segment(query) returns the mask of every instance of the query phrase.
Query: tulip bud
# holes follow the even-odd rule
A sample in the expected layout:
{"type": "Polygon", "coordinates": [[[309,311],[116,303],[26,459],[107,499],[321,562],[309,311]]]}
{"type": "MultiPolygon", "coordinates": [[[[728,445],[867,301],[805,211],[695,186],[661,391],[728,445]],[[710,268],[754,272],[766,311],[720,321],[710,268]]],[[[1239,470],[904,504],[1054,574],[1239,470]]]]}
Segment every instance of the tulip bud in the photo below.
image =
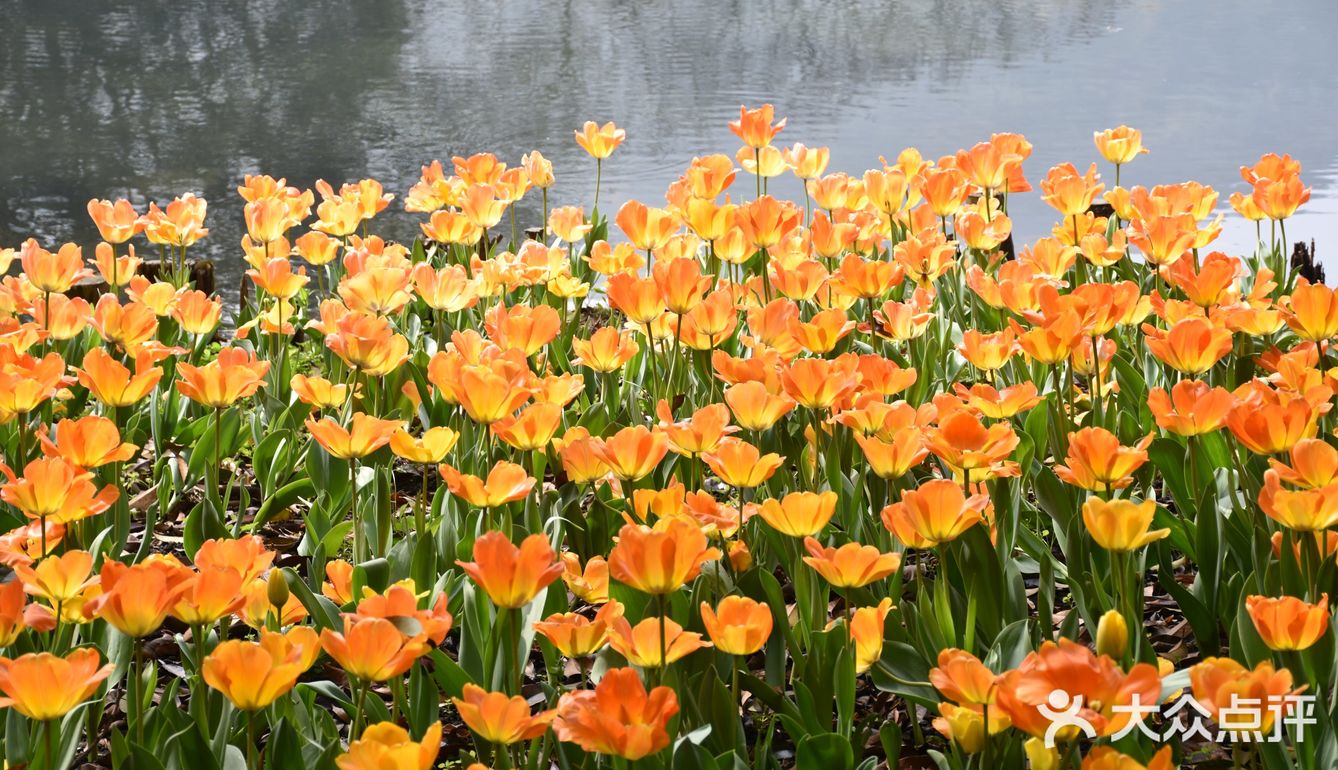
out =
{"type": "Polygon", "coordinates": [[[267,598],[270,603],[280,615],[283,608],[289,600],[290,592],[286,578],[281,569],[273,569],[269,574],[267,584],[267,598]]]}
{"type": "Polygon", "coordinates": [[[1096,647],[1098,654],[1105,655],[1118,660],[1124,657],[1128,649],[1129,630],[1125,619],[1117,610],[1111,609],[1099,619],[1096,636],[1096,647]]]}
{"type": "Polygon", "coordinates": [[[1059,753],[1054,747],[1047,747],[1042,739],[1033,737],[1024,743],[1024,751],[1030,763],[1031,770],[1057,770],[1060,766],[1060,758],[1059,753]]]}
{"type": "Polygon", "coordinates": [[[983,750],[986,738],[984,720],[981,714],[963,707],[958,707],[951,710],[946,718],[953,741],[957,743],[963,752],[967,754],[975,754],[983,750]]]}
{"type": "Polygon", "coordinates": [[[730,544],[728,550],[728,557],[735,573],[740,573],[744,572],[750,568],[753,562],[751,551],[746,544],[741,539],[730,544]]]}

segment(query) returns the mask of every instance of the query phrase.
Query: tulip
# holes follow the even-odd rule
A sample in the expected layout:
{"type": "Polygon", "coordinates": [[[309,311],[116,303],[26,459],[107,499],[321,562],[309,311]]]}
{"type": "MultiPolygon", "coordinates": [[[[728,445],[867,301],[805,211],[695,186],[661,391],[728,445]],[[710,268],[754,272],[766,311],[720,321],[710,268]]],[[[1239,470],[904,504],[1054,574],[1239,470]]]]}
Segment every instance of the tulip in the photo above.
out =
{"type": "Polygon", "coordinates": [[[1103,614],[1098,622],[1095,638],[1098,655],[1103,655],[1116,659],[1123,659],[1128,651],[1129,633],[1128,625],[1123,616],[1118,610],[1112,609],[1103,614]]]}
{"type": "Polygon", "coordinates": [[[231,640],[222,642],[203,660],[203,678],[210,687],[222,693],[239,710],[253,712],[264,708],[292,689],[298,677],[312,665],[321,650],[317,634],[310,628],[298,626],[284,634],[261,631],[258,642],[231,640]]]}
{"type": "Polygon", "coordinates": [[[786,125],[787,119],[783,118],[773,125],[774,107],[769,103],[756,108],[740,107],[740,116],[738,120],[729,122],[729,129],[743,141],[748,148],[758,149],[770,145],[771,141],[786,125]]]}
{"type": "Polygon", "coordinates": [[[296,595],[289,593],[285,601],[275,602],[283,597],[274,594],[281,593],[282,589],[275,591],[284,581],[282,573],[271,572],[269,579],[256,577],[242,588],[243,600],[235,615],[246,625],[259,631],[276,625],[281,628],[294,625],[305,620],[308,614],[305,607],[296,595]]]}
{"type": "Polygon", "coordinates": [[[1091,497],[1083,504],[1082,515],[1086,530],[1102,548],[1117,553],[1131,552],[1171,534],[1169,529],[1149,530],[1156,510],[1156,500],[1147,500],[1141,503],[1120,499],[1107,501],[1097,497],[1091,497]]]}
{"type": "Polygon", "coordinates": [[[1182,380],[1174,385],[1169,394],[1163,388],[1154,388],[1148,392],[1148,405],[1159,427],[1182,436],[1193,437],[1218,430],[1226,424],[1228,414],[1236,403],[1235,397],[1228,391],[1219,387],[1210,387],[1207,383],[1193,380],[1182,380]]]}
{"type": "Polygon", "coordinates": [[[837,547],[826,547],[813,537],[806,537],[803,542],[809,554],[802,560],[836,588],[859,588],[887,577],[900,569],[901,555],[896,553],[880,553],[876,547],[853,542],[837,547]]]}
{"type": "Polygon", "coordinates": [[[14,570],[19,582],[27,594],[43,599],[55,609],[57,618],[62,617],[61,606],[77,599],[86,588],[96,583],[96,579],[92,578],[93,555],[86,551],[70,550],[59,556],[49,556],[33,565],[15,565],[14,570]]]}
{"type": "Polygon", "coordinates": [[[476,685],[467,682],[463,689],[461,697],[451,699],[465,724],[486,742],[502,747],[539,737],[545,733],[557,714],[556,709],[531,714],[529,705],[525,698],[497,692],[488,692],[476,685]]]}
{"type": "Polygon", "coordinates": [[[834,515],[838,498],[837,494],[831,490],[819,493],[809,492],[793,492],[786,495],[780,500],[768,499],[758,507],[758,513],[767,524],[779,532],[790,537],[804,537],[815,536],[824,528],[834,515]]]}
{"type": "Polygon", "coordinates": [[[703,642],[700,634],[686,631],[672,619],[651,617],[643,620],[634,627],[626,618],[616,618],[610,626],[609,645],[633,665],[643,668],[658,669],[663,668],[704,647],[711,646],[709,642],[703,642]]]}
{"type": "Polygon", "coordinates": [[[621,528],[616,545],[611,550],[608,559],[610,573],[614,579],[644,593],[660,596],[670,593],[697,577],[704,562],[720,558],[721,552],[717,549],[708,547],[706,535],[692,522],[677,517],[658,520],[653,528],[642,525],[627,524],[621,528]]]}
{"type": "Polygon", "coordinates": [[[761,485],[766,482],[783,463],[781,456],[772,452],[764,455],[753,444],[737,439],[722,440],[715,449],[702,455],[702,459],[721,480],[728,485],[742,489],[750,489],[761,485]]]}
{"type": "Polygon", "coordinates": [[[1121,166],[1130,162],[1141,154],[1145,154],[1149,151],[1142,144],[1142,136],[1141,131],[1123,125],[1094,133],[1094,143],[1099,154],[1106,160],[1116,166],[1117,172],[1116,184],[1119,184],[1118,173],[1121,166]]]}
{"type": "Polygon", "coordinates": [[[433,721],[427,728],[421,741],[415,742],[404,728],[390,722],[382,722],[368,726],[359,739],[351,741],[347,751],[336,758],[335,763],[339,770],[430,770],[435,764],[440,749],[442,726],[440,722],[433,721]]]}
{"type": "Polygon", "coordinates": [[[199,368],[185,363],[178,364],[178,372],[182,378],[175,384],[181,394],[202,405],[217,411],[231,406],[239,400],[253,395],[264,383],[264,379],[270,368],[269,362],[260,360],[247,350],[239,348],[223,348],[215,360],[199,368]]]}
{"type": "Polygon", "coordinates": [[[1327,594],[1321,594],[1317,602],[1312,604],[1291,596],[1273,598],[1262,596],[1250,596],[1245,599],[1245,607],[1257,632],[1268,647],[1276,651],[1297,651],[1307,649],[1315,644],[1328,630],[1330,614],[1327,594]]]}
{"type": "Polygon", "coordinates": [[[558,403],[533,403],[517,415],[505,417],[491,424],[490,429],[497,437],[510,446],[521,451],[542,451],[550,442],[561,425],[562,415],[562,408],[558,403]]]}
{"type": "Polygon", "coordinates": [[[604,604],[610,601],[609,592],[609,568],[606,560],[598,556],[591,557],[582,570],[578,554],[564,552],[561,556],[563,567],[563,579],[569,590],[580,599],[594,605],[604,604]]]}
{"type": "Polygon", "coordinates": [[[607,643],[610,629],[614,621],[622,617],[623,607],[620,603],[611,601],[603,605],[592,619],[573,613],[558,613],[534,624],[535,630],[546,638],[565,656],[571,658],[587,658],[594,655],[607,643]]]}
{"type": "Polygon", "coordinates": [[[559,701],[558,714],[552,726],[559,741],[574,743],[587,752],[617,756],[635,762],[669,747],[668,723],[679,710],[678,700],[673,688],[661,686],[647,692],[638,675],[632,668],[608,670],[593,690],[581,690],[563,694],[559,701]]]}
{"type": "Polygon", "coordinates": [[[488,596],[495,606],[502,609],[518,609],[528,604],[542,590],[563,574],[564,566],[558,561],[545,536],[538,534],[528,536],[519,547],[513,545],[503,533],[494,531],[480,536],[473,545],[473,562],[456,562],[488,596]]]}
{"type": "Polygon", "coordinates": [[[76,466],[87,469],[96,468],[109,463],[123,462],[134,457],[138,448],[135,444],[122,443],[120,432],[113,421],[104,417],[90,415],[76,420],[62,419],[55,426],[56,441],[51,441],[45,436],[40,437],[44,451],[50,456],[61,456],[76,466]]]}
{"type": "Polygon", "coordinates": [[[63,657],[47,653],[29,653],[14,659],[0,657],[0,692],[6,697],[0,698],[0,707],[10,707],[24,716],[35,721],[47,722],[61,718],[91,696],[116,667],[109,663],[99,667],[100,654],[96,649],[80,648],[63,657]]]}
{"type": "Polygon", "coordinates": [[[956,483],[947,479],[937,479],[925,482],[916,489],[903,492],[900,502],[888,506],[880,513],[885,526],[908,547],[931,548],[954,540],[971,527],[984,521],[982,513],[990,503],[987,495],[972,495],[969,499],[956,483]]]}
{"type": "Polygon", "coordinates": [[[1147,449],[1154,436],[1150,434],[1130,448],[1120,445],[1118,437],[1103,428],[1085,428],[1069,434],[1067,464],[1055,466],[1055,473],[1064,482],[1092,491],[1105,491],[1108,496],[1113,489],[1121,489],[1133,483],[1132,474],[1148,460],[1147,449]]]}
{"type": "Polygon", "coordinates": [[[91,395],[105,406],[115,408],[130,406],[143,399],[157,384],[163,373],[162,369],[152,365],[152,359],[145,355],[137,356],[135,373],[117,361],[102,348],[96,347],[85,354],[82,369],[77,371],[79,383],[88,389],[91,395]]]}
{"type": "Polygon", "coordinates": [[[476,507],[491,509],[525,498],[537,482],[519,465],[500,460],[490,470],[486,480],[469,474],[464,474],[447,464],[439,465],[439,471],[451,493],[476,507]]]}
{"type": "Polygon", "coordinates": [[[427,649],[426,635],[422,634],[405,635],[391,622],[382,618],[345,616],[342,633],[327,629],[321,630],[320,641],[322,649],[336,661],[350,677],[366,682],[382,682],[403,675],[427,649]]]}
{"type": "Polygon", "coordinates": [[[743,596],[727,596],[713,610],[706,601],[701,604],[702,621],[712,642],[718,650],[727,654],[738,656],[750,655],[760,649],[770,636],[773,624],[771,610],[767,605],[743,596]]]}
{"type": "Polygon", "coordinates": [[[622,428],[611,437],[602,440],[593,446],[593,451],[607,466],[614,476],[624,481],[635,482],[650,474],[669,451],[668,437],[660,431],[653,431],[641,425],[622,428]]]}
{"type": "Polygon", "coordinates": [[[614,327],[605,326],[595,331],[589,340],[576,338],[572,340],[572,349],[576,355],[572,360],[573,366],[583,366],[601,373],[608,373],[620,370],[639,352],[639,347],[632,332],[620,332],[614,327]]]}
{"type": "Polygon", "coordinates": [[[1273,703],[1282,704],[1284,708],[1263,708],[1259,710],[1259,719],[1250,726],[1265,735],[1269,734],[1276,719],[1290,711],[1283,700],[1300,692],[1303,688],[1293,689],[1293,673],[1286,669],[1275,669],[1271,662],[1262,661],[1251,670],[1231,658],[1208,657],[1188,670],[1193,696],[1201,708],[1212,718],[1218,718],[1223,709],[1239,708],[1239,703],[1252,699],[1261,704],[1273,703]]]}
{"type": "Polygon", "coordinates": [[[1143,765],[1137,760],[1110,747],[1101,746],[1093,748],[1083,760],[1081,770],[1174,770],[1173,752],[1171,746],[1162,746],[1147,765],[1143,765]]]}
{"type": "Polygon", "coordinates": [[[1097,736],[1108,736],[1122,730],[1133,717],[1127,707],[1132,703],[1155,704],[1159,699],[1161,682],[1157,667],[1144,663],[1135,664],[1126,674],[1110,657],[1099,657],[1088,648],[1065,638],[1058,643],[1044,641],[1039,650],[1028,655],[1019,666],[1001,677],[996,688],[998,707],[1018,729],[1032,736],[1043,737],[1049,732],[1058,742],[1069,742],[1078,735],[1078,728],[1070,722],[1060,723],[1055,730],[1051,722],[1038,707],[1044,704],[1052,692],[1063,691],[1073,698],[1082,697],[1078,713],[1092,728],[1097,736]]]}

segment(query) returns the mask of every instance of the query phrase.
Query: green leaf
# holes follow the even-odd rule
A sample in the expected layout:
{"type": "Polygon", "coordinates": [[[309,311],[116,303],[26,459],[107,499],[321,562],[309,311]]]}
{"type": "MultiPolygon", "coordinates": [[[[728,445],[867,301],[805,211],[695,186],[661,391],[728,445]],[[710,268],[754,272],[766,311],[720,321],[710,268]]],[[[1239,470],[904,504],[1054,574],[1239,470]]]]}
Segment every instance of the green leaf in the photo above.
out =
{"type": "Polygon", "coordinates": [[[849,739],[834,733],[807,736],[798,742],[796,753],[796,770],[851,770],[854,766],[854,753],[849,739]]]}

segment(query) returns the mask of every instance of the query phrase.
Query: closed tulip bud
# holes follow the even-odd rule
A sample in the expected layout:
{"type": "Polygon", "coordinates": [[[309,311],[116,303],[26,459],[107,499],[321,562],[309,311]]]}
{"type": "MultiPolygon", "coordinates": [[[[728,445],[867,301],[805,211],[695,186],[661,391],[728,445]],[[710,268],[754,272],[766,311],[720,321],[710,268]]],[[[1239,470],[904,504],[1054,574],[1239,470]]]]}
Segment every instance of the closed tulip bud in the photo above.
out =
{"type": "Polygon", "coordinates": [[[1096,647],[1098,654],[1105,655],[1117,660],[1123,659],[1128,649],[1129,628],[1123,614],[1113,609],[1105,613],[1099,620],[1096,635],[1096,647]]]}
{"type": "Polygon", "coordinates": [[[753,560],[752,554],[746,543],[741,540],[737,540],[730,543],[728,547],[728,556],[731,566],[735,573],[741,573],[746,571],[752,566],[753,560]]]}
{"type": "Polygon", "coordinates": [[[286,578],[282,570],[276,569],[269,573],[267,584],[267,597],[271,605],[277,610],[281,610],[289,600],[290,592],[286,578]]]}

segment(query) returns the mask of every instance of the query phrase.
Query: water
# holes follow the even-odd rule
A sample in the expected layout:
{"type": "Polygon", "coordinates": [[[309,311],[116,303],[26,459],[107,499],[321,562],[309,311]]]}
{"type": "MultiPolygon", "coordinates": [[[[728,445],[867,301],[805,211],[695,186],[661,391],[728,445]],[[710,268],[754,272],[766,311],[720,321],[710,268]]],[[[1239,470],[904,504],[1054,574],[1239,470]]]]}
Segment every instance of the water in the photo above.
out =
{"type": "MultiPolygon", "coordinates": [[[[932,158],[1004,131],[1023,132],[1037,148],[1025,167],[1034,184],[1053,163],[1096,161],[1091,132],[1123,122],[1142,129],[1150,152],[1125,169],[1125,185],[1197,179],[1227,194],[1245,188],[1236,170],[1267,151],[1289,152],[1301,160],[1315,197],[1287,228],[1293,240],[1315,238],[1332,274],[1338,252],[1338,80],[1330,76],[1338,5],[1329,0],[1182,2],[1167,0],[913,0],[893,3],[846,0],[679,0],[673,3],[602,0],[491,3],[418,0],[187,0],[156,4],[129,0],[4,0],[0,19],[0,244],[13,245],[32,234],[48,244],[97,239],[84,207],[90,197],[128,197],[140,208],[190,190],[209,198],[211,235],[198,247],[220,262],[222,290],[232,296],[240,278],[241,204],[233,189],[247,173],[270,173],[300,185],[375,176],[400,197],[376,224],[388,236],[412,239],[420,217],[404,214],[399,202],[425,162],[488,150],[515,164],[522,153],[538,147],[557,165],[553,204],[591,201],[594,164],[572,141],[572,131],[587,119],[618,121],[630,137],[605,166],[602,200],[608,210],[631,196],[654,202],[693,155],[738,149],[726,125],[743,105],[772,101],[791,123],[777,140],[832,147],[832,170],[858,172],[912,144],[932,158]]],[[[1012,200],[1017,235],[1027,242],[1047,232],[1054,215],[1033,193],[1012,200]]],[[[1254,228],[1230,213],[1222,244],[1238,252],[1253,243],[1254,228]]],[[[798,195],[794,182],[772,191],[798,195]]]]}

